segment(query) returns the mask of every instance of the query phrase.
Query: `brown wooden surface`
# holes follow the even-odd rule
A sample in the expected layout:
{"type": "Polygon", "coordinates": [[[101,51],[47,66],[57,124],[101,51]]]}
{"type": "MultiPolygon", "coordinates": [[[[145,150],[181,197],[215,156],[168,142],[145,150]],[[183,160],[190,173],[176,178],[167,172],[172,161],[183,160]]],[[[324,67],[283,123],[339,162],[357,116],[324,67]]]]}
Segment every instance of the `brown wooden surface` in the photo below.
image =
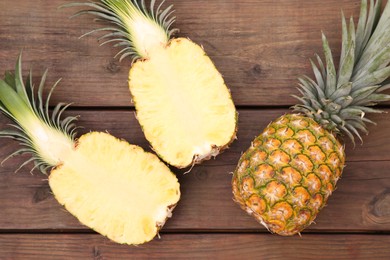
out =
{"type": "Polygon", "coordinates": [[[22,235],[16,234],[0,235],[0,244],[4,245],[0,249],[0,254],[3,258],[34,259],[184,259],[240,259],[332,259],[387,259],[390,254],[390,235],[307,235],[301,237],[284,238],[269,234],[163,234],[160,240],[156,239],[148,244],[135,247],[130,247],[113,243],[98,235],[80,234],[68,234],[64,235],[58,234],[26,234],[22,235]]]}
{"type": "MultiPolygon", "coordinates": [[[[296,92],[297,76],[305,73],[311,74],[309,60],[316,52],[321,53],[321,30],[327,34],[331,45],[335,47],[334,56],[338,55],[339,51],[341,19],[340,10],[343,9],[346,15],[358,15],[359,0],[326,0],[326,4],[321,0],[226,0],[222,1],[196,0],[169,0],[175,5],[177,20],[176,26],[182,30],[177,36],[189,37],[203,46],[225,78],[237,105],[290,105],[295,101],[290,95],[296,92]]],[[[86,16],[71,20],[67,19],[76,9],[57,9],[61,4],[75,1],[69,0],[34,1],[24,0],[1,0],[0,5],[0,40],[1,44],[0,63],[2,70],[12,68],[17,54],[23,49],[25,53],[25,68],[33,66],[37,76],[48,66],[51,71],[48,81],[52,82],[61,77],[65,86],[57,91],[53,101],[63,100],[69,102],[74,102],[79,106],[131,106],[126,82],[131,61],[119,63],[112,58],[116,51],[107,45],[102,47],[98,46],[96,35],[81,39],[77,37],[100,25],[92,22],[92,17],[86,16]]]]}
{"type": "MultiPolygon", "coordinates": [[[[240,110],[238,139],[229,150],[212,160],[195,167],[189,174],[183,175],[184,170],[175,170],[181,182],[182,199],[173,216],[164,228],[170,231],[194,231],[233,230],[237,231],[248,230],[265,230],[250,217],[245,214],[232,200],[230,184],[231,176],[242,151],[247,149],[252,139],[273,119],[288,111],[281,109],[260,111],[256,110],[240,110]]],[[[364,149],[358,145],[354,150],[350,144],[347,149],[347,166],[338,188],[326,207],[316,221],[317,224],[310,227],[307,232],[320,230],[326,232],[357,231],[390,231],[390,216],[389,212],[390,192],[390,155],[385,148],[390,146],[389,132],[390,120],[385,120],[387,114],[373,116],[380,124],[369,129],[376,133],[366,137],[364,149]]],[[[85,230],[72,215],[65,211],[52,196],[44,175],[37,173],[30,175],[28,167],[15,174],[15,165],[20,165],[25,158],[15,157],[4,163],[1,169],[0,184],[0,229],[9,230],[47,230],[60,229],[85,230]]],[[[108,129],[111,134],[139,145],[149,150],[148,145],[132,112],[118,111],[72,111],[68,113],[81,114],[80,125],[85,126],[84,133],[90,129],[104,131],[108,129]]],[[[12,140],[0,140],[0,151],[2,158],[18,147],[12,140]]],[[[3,124],[7,121],[2,119],[3,124]]]]}
{"type": "MultiPolygon", "coordinates": [[[[378,125],[369,127],[370,135],[364,137],[364,147],[359,144],[354,148],[347,140],[347,166],[334,194],[313,225],[303,232],[303,237],[284,238],[272,235],[234,204],[230,186],[231,174],[241,153],[247,149],[251,141],[270,121],[287,112],[285,108],[295,103],[290,95],[296,93],[296,76],[310,73],[308,59],[316,52],[321,52],[320,30],[327,34],[335,56],[339,56],[340,30],[340,8],[348,16],[358,14],[360,0],[282,0],[278,1],[260,0],[224,1],[166,0],[175,4],[177,20],[176,26],[182,30],[178,36],[189,37],[203,46],[225,78],[240,112],[238,138],[227,151],[215,159],[194,167],[190,173],[184,175],[185,170],[175,170],[181,183],[182,198],[172,217],[162,231],[162,238],[136,248],[115,244],[84,227],[54,200],[44,176],[38,173],[30,174],[28,166],[14,174],[14,170],[28,157],[16,157],[9,160],[0,168],[0,259],[77,259],[160,258],[261,259],[387,259],[390,255],[390,118],[389,113],[370,116],[378,125]]],[[[82,115],[79,124],[85,127],[80,134],[93,130],[105,131],[151,151],[132,110],[126,82],[130,61],[119,62],[112,58],[115,51],[107,46],[99,47],[95,37],[77,38],[82,34],[98,26],[89,16],[71,20],[67,18],[74,10],[57,10],[58,5],[72,0],[33,1],[25,0],[14,1],[0,0],[0,72],[13,68],[16,57],[20,50],[24,50],[24,70],[33,67],[36,80],[47,66],[50,70],[48,81],[52,83],[59,78],[63,78],[52,99],[53,105],[59,101],[74,102],[77,107],[67,113],[82,115]]],[[[3,139],[0,143],[0,160],[17,148],[17,142],[3,139]]],[[[9,120],[0,116],[0,124],[3,128],[9,120]]],[[[384,105],[384,110],[390,113],[390,108],[384,105]]]]}

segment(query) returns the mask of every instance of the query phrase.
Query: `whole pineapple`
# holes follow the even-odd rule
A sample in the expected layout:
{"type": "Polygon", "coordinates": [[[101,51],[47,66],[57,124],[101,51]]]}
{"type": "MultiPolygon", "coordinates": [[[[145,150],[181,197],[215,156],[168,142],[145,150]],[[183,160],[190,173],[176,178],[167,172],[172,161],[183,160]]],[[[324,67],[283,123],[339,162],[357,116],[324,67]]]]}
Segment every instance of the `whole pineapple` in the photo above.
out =
{"type": "Polygon", "coordinates": [[[287,114],[274,121],[253,141],[251,146],[242,156],[234,173],[232,183],[234,199],[245,211],[252,215],[270,231],[282,235],[293,235],[300,232],[312,223],[334,190],[345,165],[344,147],[337,139],[337,135],[347,135],[354,143],[354,135],[361,139],[360,132],[367,133],[366,123],[374,123],[365,117],[365,113],[379,113],[382,112],[368,107],[390,99],[390,95],[379,94],[390,86],[381,84],[390,76],[390,4],[388,3],[381,15],[381,1],[371,1],[369,9],[366,0],[362,0],[360,17],[356,30],[352,17],[348,26],[344,16],[342,20],[342,47],[339,68],[337,73],[333,60],[332,54],[325,36],[322,37],[326,66],[318,55],[317,58],[318,65],[312,62],[315,81],[307,77],[299,79],[302,97],[295,97],[303,103],[293,107],[297,114],[287,114]]]}

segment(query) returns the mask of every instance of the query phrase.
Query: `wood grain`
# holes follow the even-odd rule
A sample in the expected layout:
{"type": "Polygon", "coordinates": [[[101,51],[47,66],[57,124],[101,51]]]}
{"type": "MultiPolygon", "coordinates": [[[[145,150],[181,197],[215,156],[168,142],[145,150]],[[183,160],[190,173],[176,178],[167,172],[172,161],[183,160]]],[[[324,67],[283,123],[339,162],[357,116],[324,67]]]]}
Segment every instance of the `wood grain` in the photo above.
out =
{"type": "Polygon", "coordinates": [[[377,236],[373,235],[305,235],[301,237],[286,238],[265,234],[164,234],[161,239],[136,247],[115,244],[100,236],[96,235],[53,234],[29,235],[11,234],[7,235],[0,235],[0,254],[3,259],[137,259],[230,259],[324,259],[387,259],[390,254],[390,235],[377,236]]]}
{"type": "MultiPolygon", "coordinates": [[[[326,33],[333,48],[335,57],[339,57],[341,8],[347,16],[358,16],[359,0],[327,0],[325,5],[322,0],[281,0],[277,1],[261,0],[224,1],[170,0],[175,6],[177,18],[175,26],[181,29],[179,36],[188,37],[204,47],[226,80],[227,85],[231,88],[234,100],[237,105],[246,105],[277,106],[294,104],[295,100],[289,95],[296,94],[297,76],[304,74],[311,74],[309,60],[315,52],[321,53],[321,30],[326,33]]],[[[127,85],[127,80],[130,61],[119,62],[112,58],[117,51],[108,46],[98,47],[97,36],[86,37],[80,40],[79,36],[100,25],[92,22],[92,17],[87,16],[69,20],[68,17],[79,9],[56,9],[62,4],[72,2],[74,0],[31,1],[23,1],[1,0],[0,5],[0,67],[4,69],[12,69],[18,53],[24,49],[24,69],[33,67],[37,78],[47,66],[50,70],[48,82],[53,84],[59,77],[64,79],[53,100],[53,105],[59,101],[74,102],[79,106],[131,106],[127,85]]]]}
{"type": "MultiPolygon", "coordinates": [[[[251,141],[271,120],[287,111],[278,109],[265,111],[251,110],[240,110],[239,129],[238,139],[229,150],[212,160],[195,167],[190,173],[183,175],[183,171],[176,171],[181,183],[182,199],[174,214],[173,219],[169,220],[164,231],[189,231],[258,230],[264,232],[266,231],[233,203],[230,185],[231,177],[229,173],[233,171],[240,155],[249,145],[251,141]]],[[[317,224],[310,227],[308,232],[317,231],[331,232],[340,231],[390,231],[390,176],[388,172],[390,165],[389,151],[390,141],[388,130],[390,126],[390,120],[385,120],[388,114],[374,116],[381,127],[371,127],[373,134],[367,137],[365,148],[359,147],[354,150],[348,149],[347,154],[351,153],[347,163],[347,167],[335,193],[331,198],[328,205],[321,213],[316,221],[317,224]]],[[[48,230],[65,229],[84,230],[77,220],[63,209],[52,196],[44,176],[37,173],[33,175],[29,174],[27,169],[23,169],[20,173],[14,174],[15,169],[25,158],[15,157],[4,164],[0,171],[0,230],[30,230],[39,229],[48,230]]],[[[123,138],[148,149],[148,145],[132,112],[118,111],[71,111],[72,114],[81,114],[80,125],[86,126],[82,133],[91,130],[108,131],[119,138],[123,138]]],[[[0,155],[2,159],[18,146],[10,140],[0,140],[0,155]]],[[[2,119],[0,123],[4,124],[6,120],[2,119]]]]}
{"type": "MultiPolygon", "coordinates": [[[[379,126],[369,126],[370,135],[364,138],[364,146],[353,147],[347,140],[347,167],[336,191],[313,225],[303,232],[303,237],[298,236],[287,238],[271,235],[233,202],[230,185],[231,175],[241,154],[269,122],[288,111],[280,108],[292,105],[296,101],[289,95],[296,94],[297,76],[311,73],[308,59],[321,52],[321,30],[327,35],[336,60],[340,53],[340,9],[348,17],[359,13],[360,0],[240,0],[167,0],[167,4],[175,4],[177,20],[175,26],[181,29],[177,37],[188,37],[202,45],[226,80],[240,113],[238,138],[227,151],[216,158],[194,167],[190,173],[183,174],[185,170],[174,170],[181,183],[182,198],[172,217],[161,232],[162,239],[137,247],[115,244],[82,225],[55,200],[51,193],[45,176],[38,173],[30,174],[28,166],[14,174],[15,169],[28,157],[13,157],[0,168],[0,259],[182,259],[387,259],[390,254],[390,132],[389,114],[370,116],[379,126]]],[[[112,57],[117,51],[108,46],[98,47],[97,35],[77,39],[80,35],[100,26],[86,15],[69,21],[68,17],[79,9],[56,9],[61,5],[75,0],[23,1],[0,0],[0,70],[13,69],[17,55],[23,50],[23,70],[33,68],[34,79],[38,80],[45,68],[49,68],[48,85],[53,83],[59,78],[63,78],[52,99],[52,105],[60,102],[73,102],[79,109],[73,109],[67,114],[80,114],[81,135],[91,130],[107,131],[118,137],[151,150],[134,115],[127,85],[128,71],[131,65],[129,59],[120,63],[112,57]]],[[[0,139],[0,161],[19,146],[12,140],[0,139]]],[[[0,116],[1,129],[10,121],[0,116]]],[[[390,112],[389,103],[385,103],[385,111],[390,112]]]]}

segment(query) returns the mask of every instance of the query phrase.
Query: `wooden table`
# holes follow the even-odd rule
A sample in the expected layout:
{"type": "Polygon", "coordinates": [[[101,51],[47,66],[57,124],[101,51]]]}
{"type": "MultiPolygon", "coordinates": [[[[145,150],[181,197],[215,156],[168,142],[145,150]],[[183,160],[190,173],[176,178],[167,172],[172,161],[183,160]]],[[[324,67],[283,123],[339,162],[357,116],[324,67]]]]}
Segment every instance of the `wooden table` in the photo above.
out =
{"type": "MultiPolygon", "coordinates": [[[[247,216],[232,200],[230,181],[240,154],[270,121],[286,112],[295,101],[290,94],[297,94],[297,76],[311,73],[309,60],[316,52],[321,53],[321,30],[325,32],[337,58],[340,52],[340,8],[348,16],[358,16],[360,0],[219,0],[166,0],[175,4],[177,19],[176,26],[181,29],[180,36],[188,37],[203,46],[225,78],[240,114],[238,138],[229,150],[216,158],[193,168],[186,176],[183,170],[175,170],[181,183],[182,200],[161,232],[161,238],[137,247],[116,244],[86,228],[60,206],[52,196],[45,176],[38,173],[30,174],[27,166],[17,173],[13,171],[28,157],[15,157],[6,162],[0,169],[0,259],[67,259],[172,258],[240,259],[390,259],[390,114],[369,116],[379,125],[369,127],[371,135],[364,137],[365,143],[354,148],[347,142],[347,167],[336,191],[313,225],[299,236],[285,238],[270,234],[251,217],[247,216]]],[[[6,69],[12,69],[18,53],[23,49],[24,71],[33,66],[36,81],[45,69],[49,68],[48,84],[53,84],[59,77],[63,78],[51,101],[53,105],[60,101],[75,103],[68,113],[81,115],[79,124],[86,127],[79,134],[94,130],[106,131],[150,150],[134,114],[127,87],[127,77],[131,61],[127,60],[121,63],[112,58],[115,51],[107,46],[99,47],[95,36],[78,40],[78,36],[97,26],[90,17],[67,20],[74,10],[56,10],[65,0],[0,0],[0,62],[1,74],[6,69]]],[[[0,140],[0,158],[4,158],[18,147],[17,143],[11,140],[0,140]]],[[[1,128],[10,121],[1,116],[1,128]]],[[[387,104],[382,106],[384,110],[390,111],[387,104]]]]}

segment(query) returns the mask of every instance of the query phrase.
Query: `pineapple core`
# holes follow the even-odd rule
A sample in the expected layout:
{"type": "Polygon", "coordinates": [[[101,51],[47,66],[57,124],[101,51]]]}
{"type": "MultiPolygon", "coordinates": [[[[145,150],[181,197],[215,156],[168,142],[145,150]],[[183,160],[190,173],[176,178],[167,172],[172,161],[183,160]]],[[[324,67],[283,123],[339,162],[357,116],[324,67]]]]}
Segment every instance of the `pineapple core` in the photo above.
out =
{"type": "Polygon", "coordinates": [[[70,212],[77,217],[79,221],[116,242],[126,244],[140,244],[152,240],[168,218],[171,216],[171,212],[180,198],[179,184],[175,175],[155,155],[145,152],[141,148],[119,140],[109,134],[93,132],[85,135],[80,138],[76,149],[62,165],[53,170],[49,178],[49,184],[57,200],[70,212]]]}
{"type": "Polygon", "coordinates": [[[230,93],[225,85],[222,77],[201,47],[186,39],[180,38],[169,41],[168,46],[154,49],[149,59],[136,62],[130,72],[129,85],[137,110],[137,117],[144,131],[146,137],[160,157],[170,164],[179,168],[183,168],[200,161],[211,156],[215,156],[232,141],[235,136],[236,124],[236,111],[230,93]]]}

